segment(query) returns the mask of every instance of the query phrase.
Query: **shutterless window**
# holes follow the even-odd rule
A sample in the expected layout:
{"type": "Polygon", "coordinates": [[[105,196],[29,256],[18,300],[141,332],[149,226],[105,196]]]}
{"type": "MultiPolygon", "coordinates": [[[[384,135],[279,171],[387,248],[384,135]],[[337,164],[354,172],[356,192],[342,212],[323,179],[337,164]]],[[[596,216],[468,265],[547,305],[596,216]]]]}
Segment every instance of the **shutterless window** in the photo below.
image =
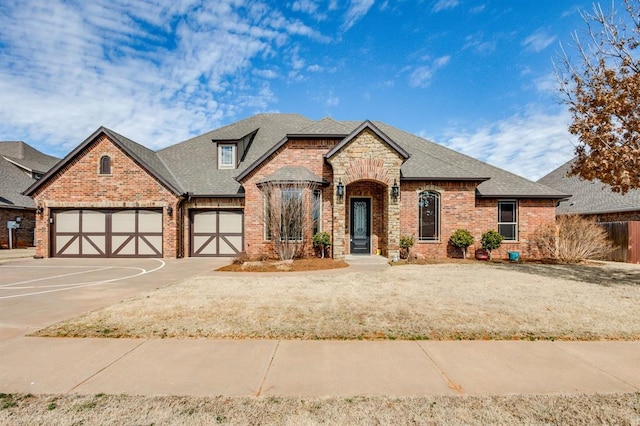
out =
{"type": "Polygon", "coordinates": [[[265,193],[263,194],[264,212],[264,241],[270,241],[272,237],[271,232],[271,208],[268,195],[265,193]]]}
{"type": "Polygon", "coordinates": [[[498,232],[508,241],[516,241],[518,237],[517,232],[517,201],[498,201],[498,232]]]}
{"type": "Polygon", "coordinates": [[[419,241],[438,241],[440,237],[440,196],[437,192],[429,191],[420,192],[418,199],[419,217],[419,241]]]}
{"type": "Polygon", "coordinates": [[[313,192],[313,205],[312,216],[313,236],[317,233],[322,231],[321,217],[322,207],[322,191],[316,188],[313,192]]]}
{"type": "Polygon", "coordinates": [[[105,155],[100,158],[100,174],[111,174],[111,162],[110,157],[105,155]]]}
{"type": "Polygon", "coordinates": [[[218,145],[218,165],[220,169],[230,169],[235,168],[235,145],[218,145]]]}
{"type": "Polygon", "coordinates": [[[281,222],[280,223],[281,234],[280,239],[283,241],[301,241],[303,233],[302,226],[304,222],[304,210],[302,189],[296,188],[282,188],[280,200],[281,204],[280,209],[281,222]]]}

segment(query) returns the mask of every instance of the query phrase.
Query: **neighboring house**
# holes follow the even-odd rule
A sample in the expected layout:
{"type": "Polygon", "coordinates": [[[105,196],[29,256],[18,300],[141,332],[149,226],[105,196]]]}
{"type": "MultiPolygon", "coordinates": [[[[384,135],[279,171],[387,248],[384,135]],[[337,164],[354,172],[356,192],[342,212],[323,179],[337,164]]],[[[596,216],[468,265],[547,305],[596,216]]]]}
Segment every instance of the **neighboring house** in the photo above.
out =
{"type": "Polygon", "coordinates": [[[23,142],[17,141],[0,141],[0,248],[9,248],[9,230],[6,222],[19,220],[19,228],[11,230],[12,248],[34,246],[35,209],[34,201],[29,197],[22,194],[31,185],[57,163],[59,159],[44,154],[23,142]]]}
{"type": "Polygon", "coordinates": [[[538,182],[549,187],[572,194],[569,198],[560,202],[557,209],[557,215],[570,214],[577,214],[601,222],[626,221],[640,221],[640,189],[632,190],[624,194],[613,192],[609,186],[597,180],[589,181],[583,180],[576,176],[566,176],[574,160],[571,160],[543,177],[538,182]]]}
{"type": "Polygon", "coordinates": [[[538,182],[547,186],[570,193],[572,196],[560,202],[556,210],[558,215],[576,214],[600,223],[602,227],[606,230],[614,248],[612,252],[604,258],[607,260],[640,263],[640,189],[631,190],[624,194],[613,192],[610,186],[597,180],[589,181],[583,180],[576,176],[567,176],[573,161],[571,160],[542,178],[538,182]]]}
{"type": "Polygon", "coordinates": [[[537,255],[529,240],[540,225],[555,221],[555,208],[566,192],[551,189],[380,122],[336,121],[330,118],[314,121],[294,114],[259,114],[155,152],[102,126],[25,192],[43,211],[37,218],[37,252],[39,256],[133,257],[235,256],[244,251],[250,256],[274,254],[265,220],[265,202],[263,190],[267,184],[280,188],[282,196],[304,198],[291,189],[292,182],[306,182],[308,216],[313,218],[313,227],[299,231],[299,237],[310,244],[312,233],[321,230],[332,235],[332,257],[342,258],[347,254],[382,254],[389,257],[398,256],[400,235],[414,235],[416,243],[411,252],[436,259],[459,254],[447,241],[457,228],[466,228],[476,237],[476,249],[482,233],[493,228],[507,237],[498,255],[514,249],[531,258],[537,255]]]}

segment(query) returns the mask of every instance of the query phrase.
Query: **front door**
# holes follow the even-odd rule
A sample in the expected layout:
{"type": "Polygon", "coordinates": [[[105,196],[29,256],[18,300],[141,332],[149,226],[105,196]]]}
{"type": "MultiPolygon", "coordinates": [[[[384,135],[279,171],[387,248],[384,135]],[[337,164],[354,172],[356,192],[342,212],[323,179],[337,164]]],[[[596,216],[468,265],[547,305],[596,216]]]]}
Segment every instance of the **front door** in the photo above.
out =
{"type": "Polygon", "coordinates": [[[350,254],[371,254],[371,198],[350,198],[350,254]]]}

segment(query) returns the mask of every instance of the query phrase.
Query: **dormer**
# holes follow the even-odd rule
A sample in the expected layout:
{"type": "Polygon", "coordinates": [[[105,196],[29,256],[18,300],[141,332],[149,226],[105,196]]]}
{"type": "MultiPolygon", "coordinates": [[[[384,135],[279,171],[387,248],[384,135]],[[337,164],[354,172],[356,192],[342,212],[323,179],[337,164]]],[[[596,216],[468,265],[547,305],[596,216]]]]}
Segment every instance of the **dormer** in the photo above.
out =
{"type": "Polygon", "coordinates": [[[230,169],[236,169],[243,160],[258,130],[257,128],[256,130],[238,139],[223,139],[213,140],[217,147],[217,165],[219,170],[230,169]]]}

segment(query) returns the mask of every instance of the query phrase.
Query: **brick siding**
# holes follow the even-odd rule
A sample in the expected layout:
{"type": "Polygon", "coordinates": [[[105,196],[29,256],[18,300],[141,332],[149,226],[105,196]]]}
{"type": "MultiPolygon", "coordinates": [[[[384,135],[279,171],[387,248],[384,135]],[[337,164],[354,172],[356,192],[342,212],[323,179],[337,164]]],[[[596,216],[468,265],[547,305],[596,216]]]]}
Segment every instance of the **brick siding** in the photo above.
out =
{"type": "Polygon", "coordinates": [[[107,136],[102,135],[40,188],[34,196],[35,204],[44,208],[44,213],[36,216],[36,256],[49,257],[49,220],[51,209],[66,208],[107,208],[111,209],[130,208],[163,208],[163,255],[170,258],[177,256],[178,241],[177,212],[170,217],[166,213],[166,208],[170,206],[174,212],[178,211],[178,198],[119,148],[107,137],[107,136]],[[100,158],[107,154],[111,159],[111,175],[99,175],[100,158]]]}

